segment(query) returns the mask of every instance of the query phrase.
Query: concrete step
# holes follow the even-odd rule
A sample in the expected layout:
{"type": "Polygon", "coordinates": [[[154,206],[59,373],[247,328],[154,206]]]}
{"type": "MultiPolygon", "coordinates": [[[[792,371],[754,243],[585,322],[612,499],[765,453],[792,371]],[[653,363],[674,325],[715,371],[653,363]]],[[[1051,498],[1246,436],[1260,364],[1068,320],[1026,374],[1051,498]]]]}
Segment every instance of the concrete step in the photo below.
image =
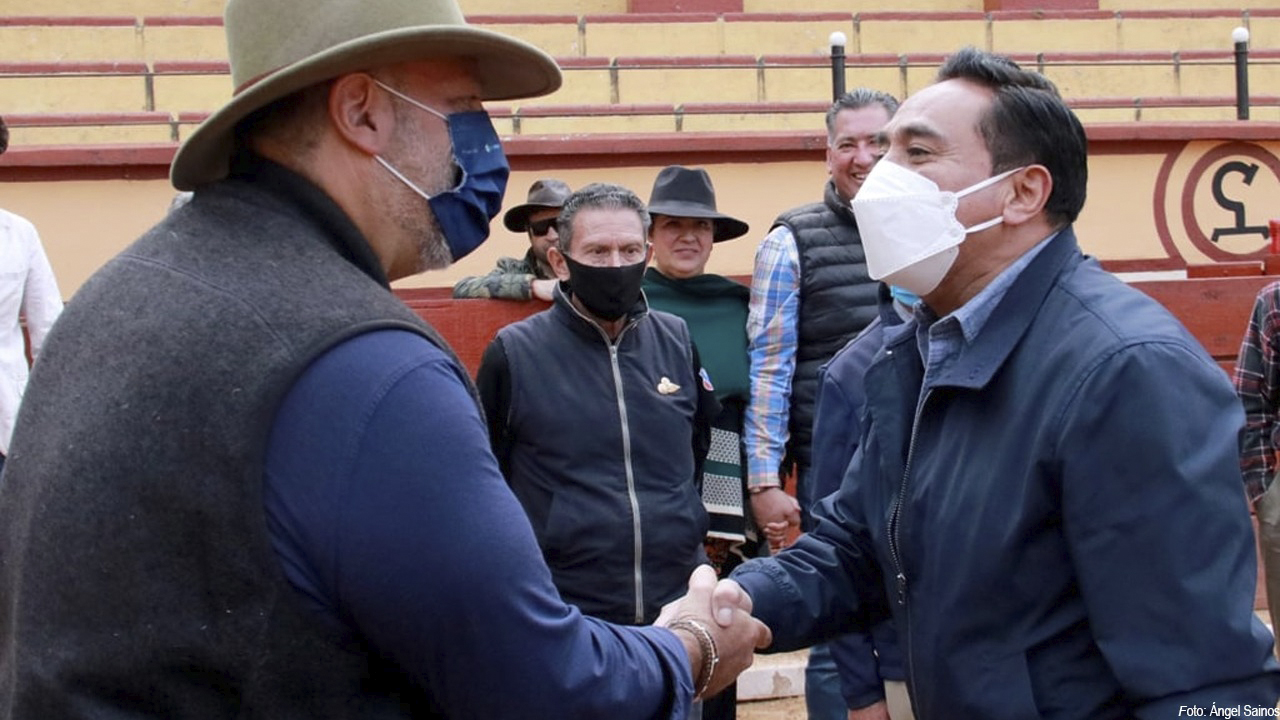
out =
{"type": "Polygon", "coordinates": [[[808,656],[808,649],[786,653],[770,654],[756,654],[753,665],[738,677],[738,701],[764,700],[804,695],[804,670],[808,656]]]}

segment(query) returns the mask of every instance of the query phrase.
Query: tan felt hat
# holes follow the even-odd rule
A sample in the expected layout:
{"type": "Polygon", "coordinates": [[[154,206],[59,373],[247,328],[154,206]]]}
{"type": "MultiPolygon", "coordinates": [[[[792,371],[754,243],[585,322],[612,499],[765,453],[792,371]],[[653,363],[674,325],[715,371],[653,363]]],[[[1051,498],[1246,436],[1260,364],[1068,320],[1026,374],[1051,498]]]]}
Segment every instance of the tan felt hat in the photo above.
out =
{"type": "Polygon", "coordinates": [[[307,87],[344,74],[398,63],[438,58],[465,58],[475,61],[482,100],[504,100],[545,95],[559,88],[563,78],[553,58],[528,43],[467,24],[454,0],[229,0],[224,13],[234,96],[196,128],[180,147],[170,168],[171,181],[178,190],[189,190],[227,175],[236,124],[260,108],[307,87]]]}

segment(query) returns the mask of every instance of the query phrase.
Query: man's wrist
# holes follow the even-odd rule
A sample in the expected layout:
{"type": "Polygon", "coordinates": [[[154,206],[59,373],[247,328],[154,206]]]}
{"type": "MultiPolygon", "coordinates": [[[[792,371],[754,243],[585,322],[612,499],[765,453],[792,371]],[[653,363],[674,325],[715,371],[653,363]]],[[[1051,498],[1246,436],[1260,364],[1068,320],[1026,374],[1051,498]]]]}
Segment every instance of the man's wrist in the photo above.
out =
{"type": "Polygon", "coordinates": [[[761,483],[762,484],[753,485],[748,488],[748,493],[751,495],[757,495],[767,491],[776,489],[780,490],[782,489],[781,485],[775,483],[771,484],[761,483]]]}
{"type": "MultiPolygon", "coordinates": [[[[696,645],[696,670],[692,673],[695,687],[695,699],[701,699],[709,687],[719,661],[719,653],[714,639],[708,627],[700,621],[690,617],[683,617],[667,626],[669,630],[686,634],[694,640],[694,646],[686,645],[686,650],[691,652],[696,645]]],[[[689,652],[691,661],[695,660],[694,653],[689,652]]]]}

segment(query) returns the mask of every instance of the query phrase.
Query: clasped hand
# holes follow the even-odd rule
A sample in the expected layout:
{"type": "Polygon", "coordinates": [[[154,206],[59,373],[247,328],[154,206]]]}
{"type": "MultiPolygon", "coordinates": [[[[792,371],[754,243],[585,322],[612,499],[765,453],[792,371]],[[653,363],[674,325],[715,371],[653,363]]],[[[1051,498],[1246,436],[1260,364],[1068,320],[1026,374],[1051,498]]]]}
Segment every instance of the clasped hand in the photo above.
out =
{"type": "MultiPolygon", "coordinates": [[[[765,649],[772,641],[772,634],[767,626],[751,616],[752,605],[751,597],[733,580],[716,581],[715,571],[707,564],[695,569],[689,579],[687,595],[665,605],[655,625],[666,627],[679,619],[689,619],[701,622],[711,633],[720,657],[703,696],[713,696],[733,682],[739,674],[751,666],[756,649],[765,649]]],[[[696,641],[692,643],[686,641],[685,645],[690,655],[691,668],[696,683],[701,661],[696,641]]]]}

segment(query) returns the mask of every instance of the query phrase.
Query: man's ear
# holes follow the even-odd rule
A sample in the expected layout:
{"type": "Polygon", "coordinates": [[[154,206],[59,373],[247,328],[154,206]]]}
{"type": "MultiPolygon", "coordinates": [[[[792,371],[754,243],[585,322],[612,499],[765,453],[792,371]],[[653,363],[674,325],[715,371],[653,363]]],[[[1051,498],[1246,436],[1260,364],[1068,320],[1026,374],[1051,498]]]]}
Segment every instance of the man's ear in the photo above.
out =
{"type": "Polygon", "coordinates": [[[547,258],[550,265],[557,278],[562,281],[568,281],[570,276],[568,266],[564,255],[560,250],[558,245],[552,245],[547,252],[547,258]]]}
{"type": "Polygon", "coordinates": [[[1034,163],[1015,173],[1011,178],[1012,195],[1007,202],[1004,211],[1004,222],[1009,225],[1019,225],[1041,215],[1053,189],[1053,178],[1046,167],[1034,163]]]}
{"type": "Polygon", "coordinates": [[[351,73],[340,77],[335,80],[329,94],[328,111],[329,119],[335,131],[343,140],[369,155],[381,155],[393,138],[395,130],[395,115],[391,96],[377,87],[372,76],[365,73],[351,73]]]}

